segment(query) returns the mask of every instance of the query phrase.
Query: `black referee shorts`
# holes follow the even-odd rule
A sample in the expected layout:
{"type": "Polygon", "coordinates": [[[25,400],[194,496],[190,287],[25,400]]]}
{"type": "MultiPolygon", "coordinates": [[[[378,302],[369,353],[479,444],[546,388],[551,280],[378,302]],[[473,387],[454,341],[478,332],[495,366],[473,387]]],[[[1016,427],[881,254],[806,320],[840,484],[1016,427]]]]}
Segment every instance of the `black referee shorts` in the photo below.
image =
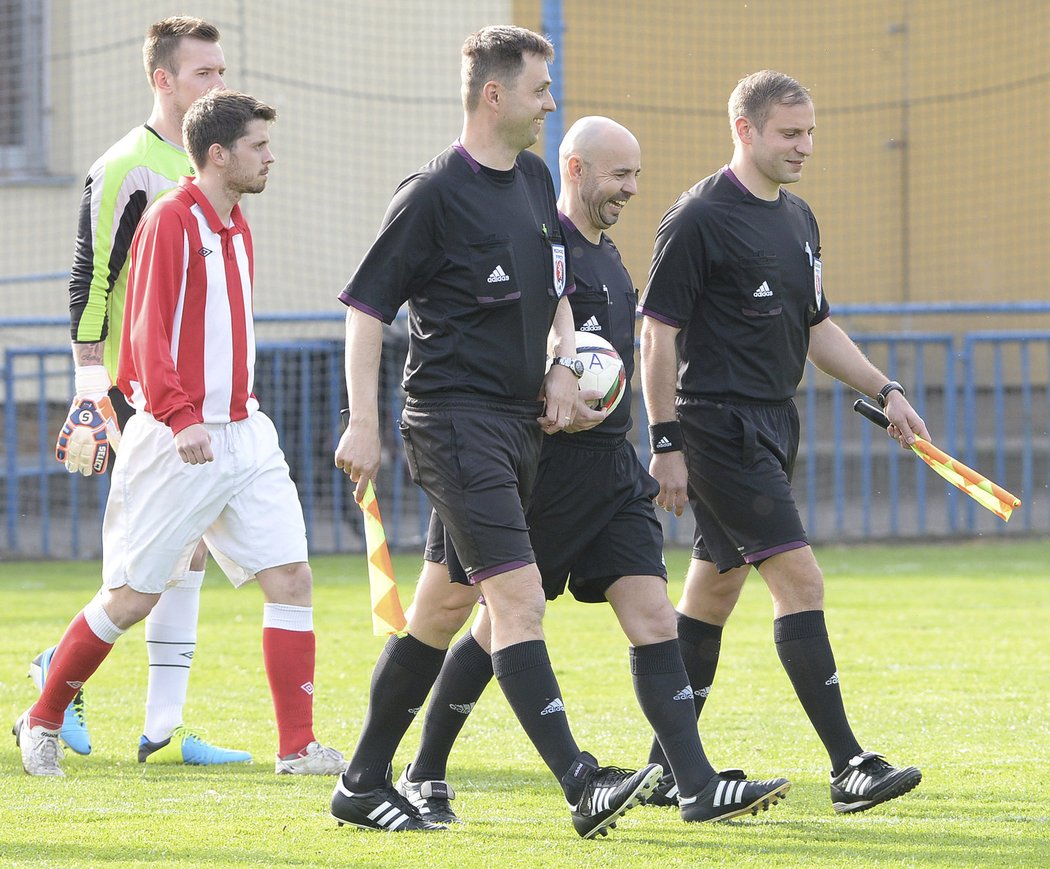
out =
{"type": "Polygon", "coordinates": [[[679,398],[677,410],[682,427],[688,470],[688,498],[697,524],[692,557],[714,563],[721,573],[744,564],[756,564],[775,554],[808,545],[790,485],[799,443],[800,431],[797,411],[792,401],[775,404],[752,404],[716,402],[695,398],[679,398]]]}
{"type": "Polygon", "coordinates": [[[461,396],[438,399],[407,399],[400,426],[412,480],[422,487],[451,539],[467,577],[473,583],[535,562],[524,511],[534,483],[543,433],[537,421],[543,410],[539,402],[498,402],[461,396]]]}
{"type": "MultiPolygon", "coordinates": [[[[545,438],[527,519],[546,598],[552,600],[568,589],[579,602],[605,603],[607,589],[623,576],[637,575],[667,577],[662,555],[663,537],[653,500],[660,488],[639,462],[633,447],[623,438],[582,433],[545,438]]],[[[430,561],[446,561],[452,580],[465,581],[454,550],[449,554],[441,523],[431,518],[425,557],[430,561]]]]}

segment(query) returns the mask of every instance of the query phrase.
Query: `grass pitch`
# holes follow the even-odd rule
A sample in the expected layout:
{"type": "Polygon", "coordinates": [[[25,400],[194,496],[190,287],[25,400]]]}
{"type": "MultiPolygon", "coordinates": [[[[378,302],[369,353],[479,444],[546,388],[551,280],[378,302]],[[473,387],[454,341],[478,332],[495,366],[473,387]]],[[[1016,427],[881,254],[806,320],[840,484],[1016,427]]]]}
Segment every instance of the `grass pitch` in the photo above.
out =
{"type": "MultiPolygon", "coordinates": [[[[454,808],[468,823],[442,834],[377,834],[337,827],[326,811],[334,780],[274,775],[274,720],[261,659],[261,598],[256,588],[232,591],[214,565],[208,571],[186,720],[215,743],[253,751],[255,764],[209,768],[140,766],[135,760],[145,697],[146,657],[141,626],[131,629],[87,686],[87,712],[95,751],[85,759],[67,752],[64,781],[24,776],[12,738],[0,754],[0,864],[29,866],[574,866],[1050,866],[1050,707],[1050,544],[983,541],[932,547],[860,547],[818,551],[827,579],[827,617],[851,722],[863,745],[922,768],[925,779],[916,791],[864,814],[836,817],[829,804],[827,759],[795,699],[772,644],[770,598],[754,574],[725,633],[718,676],[703,718],[704,744],[716,767],[740,766],[756,777],[786,775],[795,784],[787,800],[764,814],[717,825],[687,826],[670,810],[643,807],[630,812],[608,839],[585,843],[573,833],[563,799],[494,685],[482,698],[453,754],[448,777],[458,792],[454,808]]],[[[633,699],[624,639],[609,608],[560,599],[547,611],[548,640],[577,740],[604,763],[635,766],[645,761],[651,734],[633,699]]],[[[318,658],[315,718],[318,738],[350,753],[365,710],[370,672],[384,640],[371,636],[364,557],[315,559],[318,658]]],[[[0,714],[5,727],[34,700],[26,674],[28,660],[53,641],[97,587],[97,563],[11,563],[0,565],[0,714]]],[[[403,598],[409,597],[419,557],[395,557],[403,598]]],[[[406,738],[395,775],[410,759],[418,738],[418,722],[406,738]]],[[[683,575],[687,554],[668,553],[671,576],[683,575]]]]}

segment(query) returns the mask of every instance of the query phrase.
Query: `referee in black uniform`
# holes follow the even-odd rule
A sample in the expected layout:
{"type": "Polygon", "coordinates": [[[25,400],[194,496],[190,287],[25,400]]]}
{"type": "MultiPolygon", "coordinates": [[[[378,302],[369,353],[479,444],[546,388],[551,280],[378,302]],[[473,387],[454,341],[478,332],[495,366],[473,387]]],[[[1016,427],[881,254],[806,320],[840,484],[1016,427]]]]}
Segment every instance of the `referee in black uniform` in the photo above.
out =
{"type": "MultiPolygon", "coordinates": [[[[663,769],[652,764],[637,772],[602,767],[574,742],[542,635],[544,596],[522,508],[533,485],[543,434],[598,424],[605,416],[583,405],[569,354],[574,350],[572,317],[566,296],[574,290],[571,262],[558,220],[552,180],[541,158],[525,150],[536,141],[546,113],[555,110],[547,64],[554,52],[548,40],[521,27],[489,27],[467,38],[463,48],[464,127],[459,140],[399,185],[377,238],[340,297],[347,306],[347,375],[351,421],[337,448],[335,462],[356,482],[359,499],[380,465],[377,382],[383,322],[391,322],[402,303],[409,302],[410,339],[403,386],[408,396],[401,427],[411,473],[444,523],[469,578],[487,599],[492,618],[493,668],[512,709],[566,794],[576,830],[587,839],[601,832],[651,791],[663,769]],[[545,376],[548,348],[556,358],[545,376]]],[[[397,747],[439,672],[448,644],[430,644],[410,627],[409,635],[390,639],[373,673],[369,707],[358,746],[332,797],[332,814],[342,822],[378,830],[434,829],[394,788],[387,772],[397,747]]],[[[415,599],[410,622],[441,602],[415,599]]]]}
{"type": "Polygon", "coordinates": [[[699,712],[716,669],[722,628],[734,608],[751,565],[757,566],[774,600],[774,638],[781,661],[810,720],[831,758],[831,799],[837,812],[861,811],[912,790],[922,778],[916,767],[893,767],[878,753],[862,750],[848,722],[824,618],[824,583],[793,500],[791,477],[799,441],[799,422],[793,398],[808,358],[823,371],[881,402],[892,424],[888,431],[904,446],[928,432],[898,383],[890,382],[831,320],[822,281],[819,229],[808,204],[782,187],[799,180],[813,146],[814,108],[809,92],[789,76],[766,70],[741,79],[728,102],[735,147],[732,162],[681,195],[659,226],[648,285],[642,300],[641,362],[653,453],[650,470],[661,486],[657,504],[680,515],[687,499],[696,519],[696,540],[679,612],[679,636],[699,712]]]}
{"type": "MultiPolygon", "coordinates": [[[[634,368],[636,290],[607,231],[636,192],[641,159],[638,141],[625,127],[605,117],[584,117],[570,127],[560,146],[561,193],[558,204],[563,235],[572,257],[576,289],[570,300],[576,331],[601,336],[613,344],[625,364],[628,386],[619,405],[600,426],[581,434],[561,433],[544,438],[537,478],[526,516],[547,599],[554,600],[567,589],[582,603],[610,602],[631,645],[630,662],[637,698],[666,752],[681,789],[681,816],[688,821],[724,820],[776,802],[791,786],[784,778],[752,783],[735,771],[717,775],[705,756],[694,721],[692,695],[677,641],[674,609],[667,595],[662,530],[653,505],[659,487],[644,469],[626,435],[632,426],[630,383],[634,368]]],[[[449,802],[455,793],[445,780],[448,755],[463,725],[491,677],[488,607],[482,607],[472,629],[457,643],[445,661],[427,709],[419,751],[396,785],[427,819],[449,822],[457,820],[449,802]]],[[[458,583],[466,580],[439,522],[432,520],[426,555],[428,563],[449,562],[448,572],[458,583]]],[[[446,624],[446,644],[467,618],[475,600],[466,593],[459,623],[446,624]]]]}

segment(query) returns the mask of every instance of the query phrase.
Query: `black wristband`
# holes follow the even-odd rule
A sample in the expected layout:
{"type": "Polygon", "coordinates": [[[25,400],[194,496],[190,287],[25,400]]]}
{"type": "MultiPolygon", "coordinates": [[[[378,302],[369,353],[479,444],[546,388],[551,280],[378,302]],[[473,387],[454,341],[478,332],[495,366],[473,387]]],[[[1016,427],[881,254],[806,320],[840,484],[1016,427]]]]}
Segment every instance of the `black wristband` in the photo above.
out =
{"type": "Polygon", "coordinates": [[[906,393],[903,386],[899,383],[895,381],[890,381],[882,388],[876,396],[880,407],[885,408],[889,395],[892,391],[899,391],[901,395],[906,397],[906,393]]]}
{"type": "Polygon", "coordinates": [[[682,428],[679,422],[675,420],[649,425],[649,433],[650,445],[652,453],[656,454],[683,450],[682,428]]]}

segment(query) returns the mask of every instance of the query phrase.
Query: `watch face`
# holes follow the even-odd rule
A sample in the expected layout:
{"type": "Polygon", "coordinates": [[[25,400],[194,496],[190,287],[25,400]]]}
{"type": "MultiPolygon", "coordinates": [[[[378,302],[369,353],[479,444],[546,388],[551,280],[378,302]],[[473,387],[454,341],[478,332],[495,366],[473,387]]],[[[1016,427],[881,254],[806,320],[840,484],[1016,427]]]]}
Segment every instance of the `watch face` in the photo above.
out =
{"type": "Polygon", "coordinates": [[[578,359],[573,360],[572,368],[577,378],[581,378],[584,373],[584,365],[582,361],[578,359]]]}

